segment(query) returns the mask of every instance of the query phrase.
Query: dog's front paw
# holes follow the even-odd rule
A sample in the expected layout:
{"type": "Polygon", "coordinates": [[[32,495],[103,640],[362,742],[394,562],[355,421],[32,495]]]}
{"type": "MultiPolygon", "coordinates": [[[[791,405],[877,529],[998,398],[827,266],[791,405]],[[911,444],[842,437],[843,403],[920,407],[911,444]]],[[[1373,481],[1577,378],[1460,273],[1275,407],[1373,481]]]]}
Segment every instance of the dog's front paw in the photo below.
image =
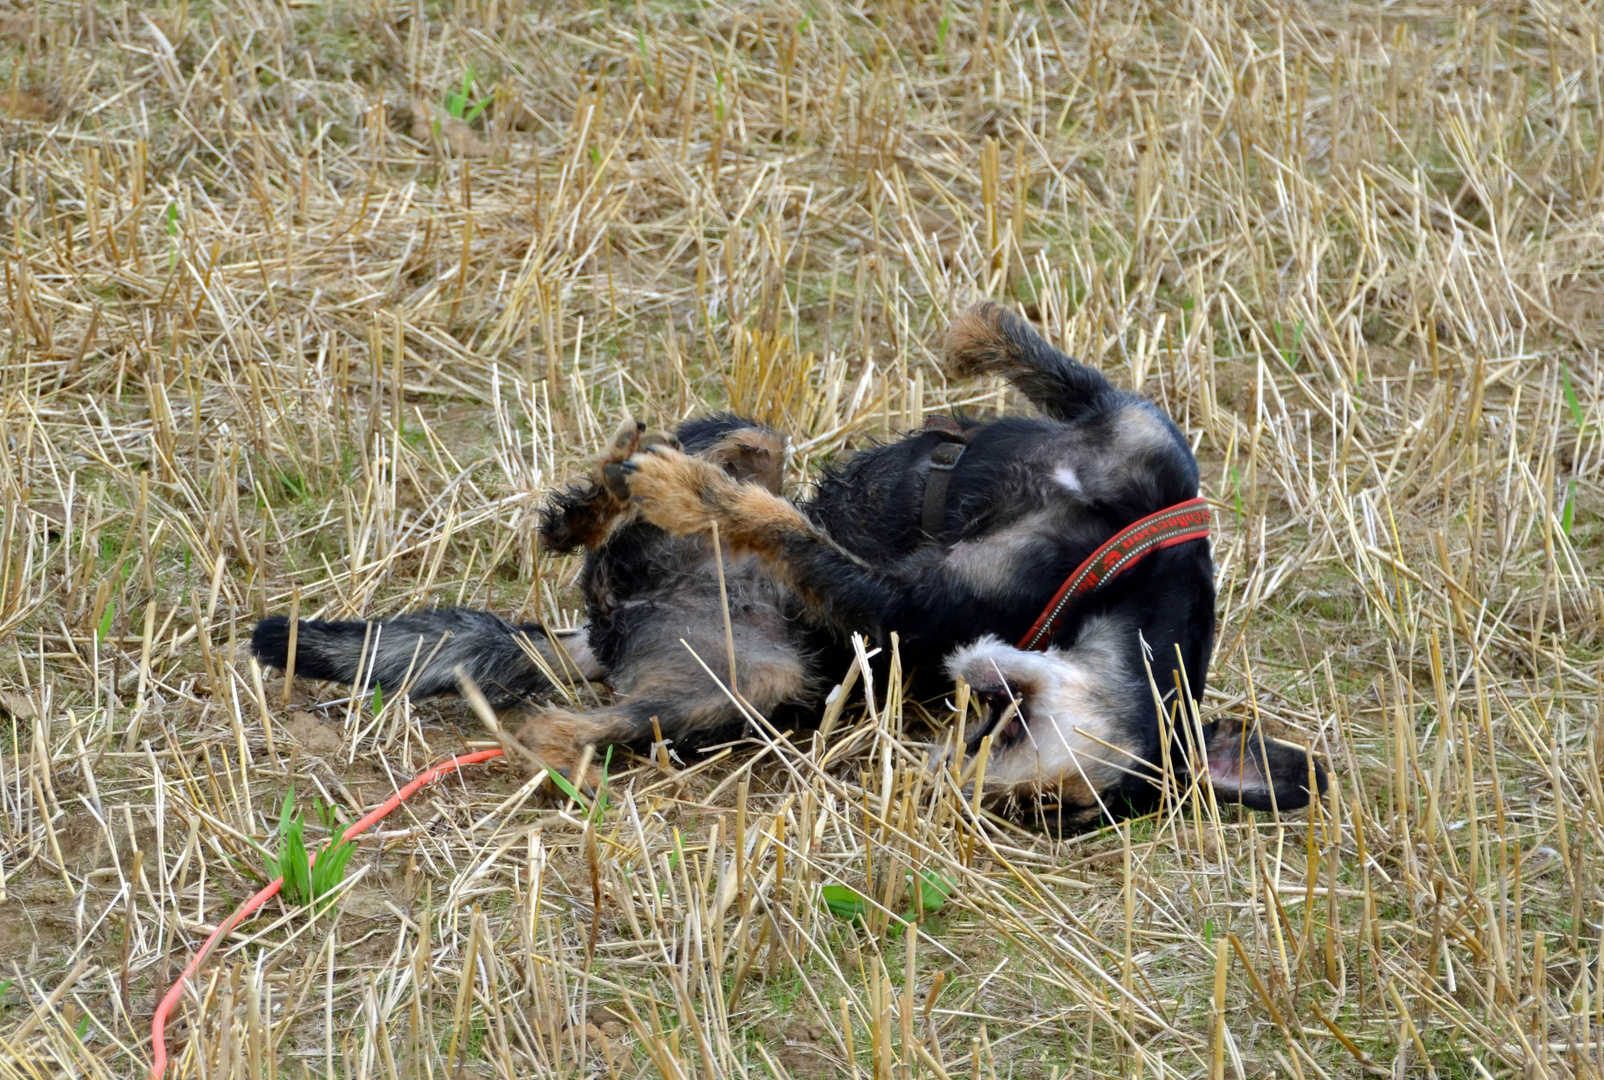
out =
{"type": "Polygon", "coordinates": [[[639,453],[662,447],[678,449],[679,443],[673,433],[665,431],[648,431],[645,423],[631,418],[620,427],[607,450],[598,459],[595,466],[595,481],[620,500],[628,500],[630,495],[621,466],[632,457],[639,453]]]}
{"type": "Polygon", "coordinates": [[[732,485],[732,481],[716,466],[666,447],[657,447],[638,454],[617,466],[618,477],[647,520],[674,535],[689,536],[705,532],[716,518],[719,491],[732,485]]]}

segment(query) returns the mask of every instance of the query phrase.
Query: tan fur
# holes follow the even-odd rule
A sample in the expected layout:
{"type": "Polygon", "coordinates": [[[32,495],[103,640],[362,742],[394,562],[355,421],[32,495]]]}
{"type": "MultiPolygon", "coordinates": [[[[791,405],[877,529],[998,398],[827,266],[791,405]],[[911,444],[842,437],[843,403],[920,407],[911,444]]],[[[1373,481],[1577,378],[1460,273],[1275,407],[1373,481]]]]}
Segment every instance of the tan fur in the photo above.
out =
{"type": "Polygon", "coordinates": [[[782,485],[785,451],[784,441],[771,432],[748,429],[743,429],[722,440],[703,455],[738,480],[759,485],[773,494],[779,494],[782,485]]]}
{"type": "Polygon", "coordinates": [[[944,347],[946,366],[957,375],[973,375],[1006,366],[1013,346],[1002,330],[1003,308],[989,300],[974,305],[955,320],[949,328],[944,347]]]}
{"type": "Polygon", "coordinates": [[[628,481],[631,495],[648,520],[675,536],[695,536],[707,531],[715,518],[717,501],[722,493],[725,502],[738,484],[712,463],[667,450],[641,455],[631,462],[632,470],[628,481]]]}
{"type": "MultiPolygon", "coordinates": [[[[1015,788],[1012,794],[1018,796],[1028,793],[1037,797],[1056,799],[1066,806],[1097,813],[1098,799],[1094,787],[1078,774],[1069,774],[1052,781],[1044,781],[1015,788]]],[[[1088,775],[1097,775],[1097,770],[1088,766],[1085,770],[1088,775]]]]}
{"type": "Polygon", "coordinates": [[[708,531],[715,520],[720,526],[721,538],[736,548],[770,556],[778,555],[787,532],[814,532],[813,527],[794,506],[757,484],[743,484],[733,479],[713,463],[666,449],[635,456],[629,483],[631,493],[648,520],[676,536],[693,536],[708,531]]]}
{"type": "Polygon", "coordinates": [[[592,476],[597,483],[606,486],[606,477],[604,471],[607,464],[625,461],[639,449],[645,430],[645,424],[635,419],[625,421],[617,431],[608,449],[592,463],[592,476]]]}
{"type": "Polygon", "coordinates": [[[616,734],[616,724],[610,723],[607,711],[592,713],[576,713],[556,706],[536,711],[518,730],[514,737],[545,766],[570,775],[577,767],[585,749],[610,742],[616,734]]]}
{"type": "Polygon", "coordinates": [[[801,695],[806,683],[806,673],[801,663],[794,658],[788,658],[783,662],[772,661],[753,665],[742,665],[737,657],[738,691],[758,712],[767,713],[781,703],[801,695]]]}
{"type": "Polygon", "coordinates": [[[786,553],[787,542],[800,539],[834,548],[844,559],[859,561],[816,528],[793,504],[755,484],[740,484],[708,462],[659,448],[631,459],[636,471],[630,475],[629,486],[645,519],[678,536],[705,534],[715,520],[719,524],[720,538],[735,552],[760,556],[774,575],[794,591],[797,598],[821,620],[827,618],[824,599],[797,577],[786,553]]]}
{"type": "MultiPolygon", "coordinates": [[[[670,670],[652,669],[629,684],[631,698],[654,699],[673,697],[696,718],[714,722],[729,713],[730,700],[710,679],[687,649],[684,656],[685,666],[670,670]]],[[[741,698],[756,711],[765,715],[781,704],[802,694],[806,684],[806,671],[796,657],[754,659],[737,646],[736,688],[741,698]]],[[[708,655],[698,648],[697,654],[715,678],[728,685],[727,657],[722,650],[708,655]]]]}
{"type": "Polygon", "coordinates": [[[814,527],[793,505],[748,484],[725,509],[720,523],[732,545],[766,555],[777,556],[786,535],[792,533],[816,533],[814,527]]]}

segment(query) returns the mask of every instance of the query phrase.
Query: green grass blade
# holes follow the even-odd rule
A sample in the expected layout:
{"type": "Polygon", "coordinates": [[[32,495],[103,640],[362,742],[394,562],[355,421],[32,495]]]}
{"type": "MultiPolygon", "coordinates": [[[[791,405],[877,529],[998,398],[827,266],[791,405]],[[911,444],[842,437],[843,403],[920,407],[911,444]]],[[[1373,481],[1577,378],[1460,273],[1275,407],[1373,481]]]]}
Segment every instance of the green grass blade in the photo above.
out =
{"type": "Polygon", "coordinates": [[[1573,387],[1568,365],[1562,361],[1561,368],[1563,391],[1572,417],[1579,431],[1585,428],[1585,416],[1573,387]]]}
{"type": "Polygon", "coordinates": [[[920,871],[918,875],[919,896],[923,912],[927,914],[939,911],[944,905],[946,901],[956,891],[956,882],[932,871],[920,871]]]}
{"type": "Polygon", "coordinates": [[[294,784],[292,780],[281,807],[281,812],[278,827],[278,832],[282,836],[288,832],[292,822],[291,813],[294,796],[294,784]]]}
{"type": "Polygon", "coordinates": [[[569,779],[553,768],[548,768],[548,775],[555,786],[571,799],[583,806],[587,805],[587,802],[577,788],[569,779]]]}
{"type": "Polygon", "coordinates": [[[847,919],[861,918],[870,909],[867,900],[860,894],[849,887],[841,885],[826,885],[821,888],[821,896],[826,906],[836,918],[847,919]]]}
{"type": "Polygon", "coordinates": [[[109,597],[97,628],[96,639],[97,644],[103,642],[109,635],[115,617],[115,596],[109,597]]]}
{"type": "Polygon", "coordinates": [[[284,882],[283,891],[287,899],[295,905],[304,905],[310,898],[310,867],[302,836],[302,821],[298,814],[281,843],[280,869],[284,882]]]}

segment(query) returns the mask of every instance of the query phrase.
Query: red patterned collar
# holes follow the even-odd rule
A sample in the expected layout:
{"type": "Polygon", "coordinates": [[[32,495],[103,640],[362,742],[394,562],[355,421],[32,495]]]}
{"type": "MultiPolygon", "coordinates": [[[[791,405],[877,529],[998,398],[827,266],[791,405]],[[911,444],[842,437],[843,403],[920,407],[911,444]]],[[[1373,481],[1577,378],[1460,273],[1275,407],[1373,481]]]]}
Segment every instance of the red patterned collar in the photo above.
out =
{"type": "Polygon", "coordinates": [[[1045,650],[1064,613],[1075,603],[1109,582],[1155,550],[1209,537],[1210,515],[1206,499],[1198,497],[1172,506],[1134,522],[1116,534],[1087,557],[1063,583],[1038,619],[1017,645],[1023,650],[1045,650]]]}

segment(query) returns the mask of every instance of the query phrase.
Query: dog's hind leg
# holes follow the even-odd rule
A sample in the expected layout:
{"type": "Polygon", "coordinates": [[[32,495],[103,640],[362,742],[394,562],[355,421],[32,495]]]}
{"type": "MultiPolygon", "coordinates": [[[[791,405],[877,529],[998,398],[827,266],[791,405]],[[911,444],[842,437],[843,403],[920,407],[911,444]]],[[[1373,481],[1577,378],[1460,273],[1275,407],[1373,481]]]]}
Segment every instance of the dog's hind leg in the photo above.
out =
{"type": "Polygon", "coordinates": [[[1189,444],[1172,420],[1141,395],[1116,389],[1099,371],[1081,364],[1046,342],[1025,320],[992,302],[981,302],[962,315],[949,330],[945,353],[948,366],[957,374],[1001,374],[1010,380],[1036,405],[1055,419],[1075,426],[1079,449],[1068,446],[1053,472],[1059,483],[1080,499],[1108,507],[1119,505],[1138,517],[1197,495],[1197,467],[1189,444]]]}
{"type": "Polygon", "coordinates": [[[1000,374],[1009,379],[1036,405],[1058,420],[1073,422],[1117,406],[1126,398],[1100,372],[1074,360],[1045,341],[1024,319],[993,302],[983,301],[966,310],[950,327],[945,347],[946,363],[957,375],[1000,374]]]}
{"type": "Polygon", "coordinates": [[[600,749],[613,744],[636,744],[650,738],[651,732],[649,715],[643,728],[639,717],[625,704],[583,711],[553,706],[534,711],[518,729],[514,737],[535,759],[527,765],[551,768],[570,776],[579,763],[586,747],[600,749]]]}
{"type": "MultiPolygon", "coordinates": [[[[577,766],[587,745],[598,749],[615,744],[645,746],[660,736],[668,744],[695,744],[745,723],[746,712],[690,658],[686,656],[678,669],[663,668],[643,673],[634,680],[636,693],[606,707],[582,712],[553,706],[534,712],[516,733],[516,738],[545,765],[567,773],[577,766]]],[[[740,699],[759,715],[766,716],[780,705],[800,699],[807,685],[804,667],[793,658],[777,656],[770,661],[738,664],[740,699]]]]}
{"type": "Polygon", "coordinates": [[[710,733],[733,723],[740,715],[728,698],[711,691],[689,699],[642,698],[624,701],[598,709],[582,711],[552,706],[534,712],[516,732],[516,739],[544,765],[570,775],[589,746],[599,751],[610,745],[645,747],[654,741],[656,731],[662,731],[665,742],[676,742],[674,733],[686,735],[701,731],[710,733]]]}

